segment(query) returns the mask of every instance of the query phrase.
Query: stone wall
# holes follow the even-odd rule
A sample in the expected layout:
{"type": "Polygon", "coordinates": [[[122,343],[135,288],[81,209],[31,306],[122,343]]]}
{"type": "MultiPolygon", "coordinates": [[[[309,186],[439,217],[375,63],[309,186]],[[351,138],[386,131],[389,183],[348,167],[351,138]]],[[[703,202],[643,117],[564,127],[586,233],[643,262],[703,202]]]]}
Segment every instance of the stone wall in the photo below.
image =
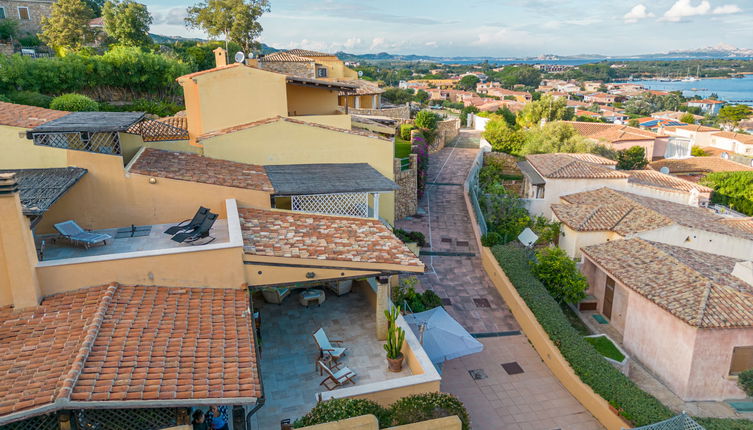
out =
{"type": "Polygon", "coordinates": [[[7,55],[12,55],[14,52],[14,48],[13,44],[9,43],[0,43],[0,54],[7,55]]]}
{"type": "Polygon", "coordinates": [[[393,166],[395,177],[395,182],[401,188],[395,192],[395,220],[397,220],[416,214],[418,208],[417,195],[417,154],[410,154],[410,168],[406,170],[401,170],[401,160],[395,157],[393,166]]]}
{"type": "MultiPolygon", "coordinates": [[[[393,108],[373,109],[349,108],[347,113],[356,115],[377,116],[382,116],[391,118],[407,120],[410,119],[410,108],[406,105],[393,108]]],[[[339,108],[344,111],[344,106],[339,108]]]]}
{"type": "Polygon", "coordinates": [[[314,62],[289,62],[273,61],[265,62],[262,57],[258,62],[259,68],[261,69],[284,74],[299,77],[314,79],[316,78],[316,68],[314,62]]]}
{"type": "Polygon", "coordinates": [[[436,136],[429,149],[430,154],[437,152],[444,148],[448,142],[455,138],[459,134],[460,124],[459,118],[451,118],[438,122],[436,136]]]}
{"type": "Polygon", "coordinates": [[[53,2],[44,0],[28,1],[18,1],[0,0],[0,6],[5,9],[6,18],[16,19],[19,23],[19,33],[22,35],[27,34],[37,34],[41,29],[41,16],[49,17],[51,8],[53,2]],[[29,20],[20,20],[18,7],[26,7],[29,11],[29,20]]]}

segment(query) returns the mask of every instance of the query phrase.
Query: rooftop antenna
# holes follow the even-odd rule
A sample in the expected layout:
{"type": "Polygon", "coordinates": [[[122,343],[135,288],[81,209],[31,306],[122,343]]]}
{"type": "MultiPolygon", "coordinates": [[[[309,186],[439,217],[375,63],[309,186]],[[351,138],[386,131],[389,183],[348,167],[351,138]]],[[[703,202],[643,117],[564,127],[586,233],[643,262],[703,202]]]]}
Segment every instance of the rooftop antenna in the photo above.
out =
{"type": "Polygon", "coordinates": [[[235,53],[234,59],[236,63],[244,63],[246,58],[246,56],[243,52],[239,51],[235,53]]]}

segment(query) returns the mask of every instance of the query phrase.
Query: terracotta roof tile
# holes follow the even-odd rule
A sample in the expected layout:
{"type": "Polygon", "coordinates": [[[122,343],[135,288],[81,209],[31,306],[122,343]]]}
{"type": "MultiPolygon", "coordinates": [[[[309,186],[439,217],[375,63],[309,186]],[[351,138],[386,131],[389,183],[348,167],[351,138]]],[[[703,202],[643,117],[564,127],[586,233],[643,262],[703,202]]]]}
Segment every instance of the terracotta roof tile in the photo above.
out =
{"type": "Polygon", "coordinates": [[[753,326],[753,286],[732,275],[735,264],[741,260],[670,245],[638,239],[629,239],[608,242],[581,248],[584,254],[602,267],[615,279],[690,325],[703,328],[732,328],[753,326]]]}
{"type": "Polygon", "coordinates": [[[700,193],[710,193],[712,189],[684,179],[669,175],[653,170],[631,170],[626,172],[630,175],[627,182],[645,186],[660,188],[666,190],[680,192],[690,192],[695,189],[700,193]]]}
{"type": "Polygon", "coordinates": [[[165,117],[156,119],[156,121],[162,122],[172,126],[180,129],[187,130],[188,128],[187,121],[187,117],[184,111],[180,111],[184,113],[180,116],[180,112],[174,116],[169,117],[165,117]]]}
{"type": "Polygon", "coordinates": [[[556,153],[554,154],[534,154],[526,156],[526,160],[544,177],[559,179],[584,178],[603,179],[614,179],[627,178],[628,174],[621,171],[606,167],[583,160],[580,156],[571,157],[571,154],[556,153]]]}
{"type": "Polygon", "coordinates": [[[314,60],[300,56],[287,52],[281,51],[266,55],[258,59],[259,62],[299,62],[310,63],[314,61],[314,60]]]}
{"type": "Polygon", "coordinates": [[[387,141],[389,140],[373,133],[356,130],[344,129],[317,123],[303,121],[289,117],[276,116],[244,124],[241,124],[210,132],[198,136],[197,140],[199,141],[223,135],[250,128],[282,121],[324,129],[350,134],[380,139],[387,141]]]}
{"type": "Polygon", "coordinates": [[[130,173],[224,186],[270,192],[275,191],[263,166],[235,162],[210,158],[190,153],[175,152],[146,148],[142,152],[130,167],[130,173]]]}
{"type": "Polygon", "coordinates": [[[244,251],[248,254],[262,256],[389,264],[424,268],[422,262],[385,226],[379,221],[372,219],[311,214],[306,213],[252,209],[239,209],[244,240],[244,251]]]}
{"type": "Polygon", "coordinates": [[[716,133],[711,136],[715,137],[719,137],[723,138],[736,140],[744,144],[753,145],[753,135],[733,132],[728,132],[724,131],[722,132],[716,133]]]}
{"type": "Polygon", "coordinates": [[[5,383],[0,386],[0,425],[17,419],[14,414],[52,405],[59,400],[85,401],[100,400],[168,400],[185,399],[188,407],[193,399],[216,398],[218,402],[226,402],[230,398],[257,398],[261,395],[246,291],[238,289],[184,288],[110,285],[93,287],[46,297],[39,306],[17,311],[10,307],[0,308],[0,379],[5,383]],[[211,392],[203,388],[214,375],[219,376],[217,388],[211,392]]]}
{"type": "Polygon", "coordinates": [[[602,165],[607,166],[617,166],[617,161],[613,160],[594,154],[586,153],[568,153],[567,155],[578,160],[583,161],[594,164],[602,165]]]}
{"type": "Polygon", "coordinates": [[[625,125],[604,123],[564,121],[573,126],[578,133],[586,137],[597,140],[602,140],[614,143],[614,142],[627,141],[652,140],[663,136],[656,133],[638,128],[625,125]]]}
{"type": "Polygon", "coordinates": [[[753,168],[736,162],[716,157],[692,157],[681,159],[666,159],[660,160],[650,163],[651,168],[658,171],[663,167],[667,167],[671,174],[703,172],[702,173],[730,171],[753,171],[753,168]]]}
{"type": "Polygon", "coordinates": [[[189,79],[206,74],[226,69],[238,67],[247,67],[241,63],[235,63],[227,65],[213,68],[184,75],[175,79],[179,82],[183,80],[189,79]]]}
{"type": "Polygon", "coordinates": [[[696,132],[717,132],[722,130],[717,128],[705,126],[698,124],[690,124],[686,125],[666,127],[664,130],[668,132],[673,131],[677,129],[681,129],[696,132]]]}
{"type": "MultiPolygon", "coordinates": [[[[357,95],[381,94],[385,92],[385,90],[381,88],[375,83],[367,81],[362,79],[350,80],[339,79],[335,81],[337,82],[344,83],[354,85],[356,86],[355,93],[357,95]]],[[[350,95],[354,94],[351,90],[350,92],[341,91],[338,95],[350,95]]]]}
{"type": "Polygon", "coordinates": [[[302,49],[292,49],[286,51],[287,53],[303,57],[332,57],[337,55],[332,54],[315,51],[308,50],[302,49]]]}
{"type": "Polygon", "coordinates": [[[0,102],[0,125],[27,128],[31,129],[44,124],[52,120],[60,118],[70,113],[66,111],[62,111],[4,102],[0,102]]]}

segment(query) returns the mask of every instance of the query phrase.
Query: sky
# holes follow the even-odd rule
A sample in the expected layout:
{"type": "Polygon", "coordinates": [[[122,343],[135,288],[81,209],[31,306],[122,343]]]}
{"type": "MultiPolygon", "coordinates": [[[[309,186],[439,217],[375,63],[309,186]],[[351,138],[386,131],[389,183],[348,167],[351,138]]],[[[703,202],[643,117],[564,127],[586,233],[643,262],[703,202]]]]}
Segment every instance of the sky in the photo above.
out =
{"type": "MultiPolygon", "coordinates": [[[[261,41],[278,49],[302,48],[328,52],[413,54],[439,56],[533,57],[546,54],[568,55],[597,54],[614,56],[665,52],[714,46],[722,44],[753,49],[753,0],[453,0],[379,0],[270,0],[272,10],[263,16],[261,41]]],[[[200,31],[187,29],[183,23],[186,6],[195,0],[142,0],[155,18],[151,31],[158,34],[189,37],[206,37],[200,31]]]]}

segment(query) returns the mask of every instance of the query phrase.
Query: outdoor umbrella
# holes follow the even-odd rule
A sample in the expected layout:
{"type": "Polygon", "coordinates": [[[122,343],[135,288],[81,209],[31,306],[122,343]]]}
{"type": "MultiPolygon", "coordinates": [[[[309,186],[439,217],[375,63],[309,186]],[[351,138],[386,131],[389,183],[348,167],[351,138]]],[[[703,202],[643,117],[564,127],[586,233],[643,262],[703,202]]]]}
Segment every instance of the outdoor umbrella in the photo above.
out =
{"type": "Polygon", "coordinates": [[[404,315],[405,319],[417,337],[421,339],[419,328],[421,324],[425,325],[422,345],[432,362],[436,364],[448,360],[483,351],[483,345],[469,333],[441,307],[437,307],[428,311],[404,315]]]}

